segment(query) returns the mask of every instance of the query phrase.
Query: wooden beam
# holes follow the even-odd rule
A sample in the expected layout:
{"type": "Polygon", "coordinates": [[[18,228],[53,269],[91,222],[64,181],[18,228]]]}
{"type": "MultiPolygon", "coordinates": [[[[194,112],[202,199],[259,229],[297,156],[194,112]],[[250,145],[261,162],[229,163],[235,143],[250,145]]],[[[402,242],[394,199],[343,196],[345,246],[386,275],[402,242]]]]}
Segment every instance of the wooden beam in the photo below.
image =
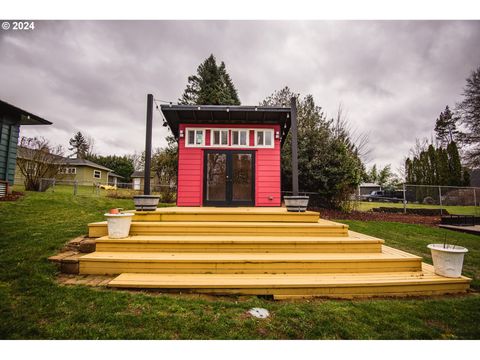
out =
{"type": "Polygon", "coordinates": [[[291,141],[292,149],[292,188],[293,196],[298,196],[298,190],[299,192],[298,183],[298,134],[297,119],[297,115],[296,98],[292,96],[291,101],[291,127],[292,143],[291,141]]]}
{"type": "Polygon", "coordinates": [[[153,95],[148,93],[147,98],[147,103],[146,126],[146,132],[145,155],[144,178],[144,195],[151,195],[150,182],[151,164],[152,142],[152,128],[153,106],[153,95]]]}

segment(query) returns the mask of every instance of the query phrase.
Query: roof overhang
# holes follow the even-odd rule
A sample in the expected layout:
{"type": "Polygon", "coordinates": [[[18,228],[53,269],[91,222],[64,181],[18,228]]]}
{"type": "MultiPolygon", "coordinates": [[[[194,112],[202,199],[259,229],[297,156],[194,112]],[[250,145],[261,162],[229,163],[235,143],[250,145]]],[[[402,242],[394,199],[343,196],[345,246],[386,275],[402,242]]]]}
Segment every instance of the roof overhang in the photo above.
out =
{"type": "Polygon", "coordinates": [[[31,113],[19,108],[4,101],[0,100],[0,115],[7,115],[20,125],[51,125],[51,122],[31,113]]]}
{"type": "Polygon", "coordinates": [[[167,123],[176,139],[179,137],[179,124],[249,124],[253,125],[258,124],[276,124],[280,125],[281,133],[281,142],[283,146],[291,125],[291,107],[285,107],[244,106],[219,105],[161,105],[161,110],[167,123]]]}

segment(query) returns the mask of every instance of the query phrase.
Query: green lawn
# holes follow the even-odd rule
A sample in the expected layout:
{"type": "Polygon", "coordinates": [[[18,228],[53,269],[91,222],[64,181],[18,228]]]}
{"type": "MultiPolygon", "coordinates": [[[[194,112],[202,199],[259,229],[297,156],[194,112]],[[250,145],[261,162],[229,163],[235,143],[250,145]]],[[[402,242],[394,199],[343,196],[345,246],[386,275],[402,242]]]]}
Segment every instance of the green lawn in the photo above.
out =
{"type": "MultiPolygon", "coordinates": [[[[132,208],[132,200],[118,200],[94,196],[73,196],[66,193],[27,193],[26,197],[17,202],[0,202],[0,339],[245,339],[480,339],[480,297],[476,293],[466,296],[413,299],[382,299],[350,301],[320,300],[278,302],[256,297],[213,297],[189,295],[164,295],[156,293],[133,292],[75,286],[60,286],[55,283],[56,269],[46,258],[54,254],[69,239],[86,232],[87,222],[102,220],[103,212],[112,207],[132,208]],[[250,318],[244,313],[253,306],[266,307],[273,315],[267,321],[250,318]]],[[[474,286],[478,287],[480,237],[420,226],[388,223],[347,221],[353,229],[385,238],[388,244],[419,254],[425,254],[424,245],[441,239],[447,233],[450,239],[468,247],[470,251],[466,259],[466,273],[477,276],[474,286]]]]}
{"type": "MultiPolygon", "coordinates": [[[[449,206],[429,205],[408,203],[406,208],[422,208],[437,209],[442,208],[447,210],[450,214],[463,215],[475,215],[480,216],[480,206],[449,206]]],[[[403,204],[401,203],[372,202],[362,201],[356,202],[358,211],[368,211],[373,208],[384,207],[399,208],[403,208],[403,204]]]]}

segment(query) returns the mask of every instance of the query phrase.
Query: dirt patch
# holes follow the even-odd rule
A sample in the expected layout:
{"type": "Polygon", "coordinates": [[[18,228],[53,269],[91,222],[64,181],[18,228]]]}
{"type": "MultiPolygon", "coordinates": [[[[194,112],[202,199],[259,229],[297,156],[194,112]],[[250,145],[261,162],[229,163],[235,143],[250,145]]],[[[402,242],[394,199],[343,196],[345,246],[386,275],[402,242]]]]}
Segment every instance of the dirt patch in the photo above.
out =
{"type": "Polygon", "coordinates": [[[326,209],[317,209],[314,211],[319,211],[321,215],[321,218],[331,220],[348,220],[371,221],[378,221],[395,222],[411,224],[420,224],[434,227],[438,225],[441,219],[440,216],[424,216],[412,214],[404,214],[358,211],[344,212],[336,210],[326,209]]]}

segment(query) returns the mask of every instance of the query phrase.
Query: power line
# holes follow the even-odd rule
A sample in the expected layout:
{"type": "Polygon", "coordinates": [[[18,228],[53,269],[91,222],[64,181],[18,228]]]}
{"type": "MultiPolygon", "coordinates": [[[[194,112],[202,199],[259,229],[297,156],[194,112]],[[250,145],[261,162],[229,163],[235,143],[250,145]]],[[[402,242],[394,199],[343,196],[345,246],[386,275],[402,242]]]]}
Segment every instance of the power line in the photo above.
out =
{"type": "MultiPolygon", "coordinates": [[[[158,104],[157,101],[160,102],[167,102],[160,99],[156,99],[154,98],[153,100],[155,104],[156,109],[159,113],[162,119],[163,123],[162,125],[167,128],[168,124],[164,115],[160,109],[158,104]]],[[[169,103],[171,104],[171,102],[168,102],[169,103]]]]}

